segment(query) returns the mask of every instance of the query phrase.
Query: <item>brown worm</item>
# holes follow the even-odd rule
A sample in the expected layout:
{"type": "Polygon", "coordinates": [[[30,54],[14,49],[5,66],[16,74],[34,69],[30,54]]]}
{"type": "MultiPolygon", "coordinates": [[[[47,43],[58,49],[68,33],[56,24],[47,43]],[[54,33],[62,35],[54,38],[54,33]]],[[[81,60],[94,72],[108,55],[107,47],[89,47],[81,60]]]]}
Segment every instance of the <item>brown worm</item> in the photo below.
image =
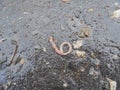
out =
{"type": "Polygon", "coordinates": [[[68,42],[64,42],[60,45],[60,49],[59,50],[55,43],[53,37],[54,36],[50,36],[49,40],[52,45],[52,47],[55,51],[57,53],[61,55],[65,55],[69,54],[72,50],[72,47],[70,43],[68,42]],[[63,51],[63,47],[64,45],[68,45],[69,49],[67,52],[65,52],[63,51]]]}

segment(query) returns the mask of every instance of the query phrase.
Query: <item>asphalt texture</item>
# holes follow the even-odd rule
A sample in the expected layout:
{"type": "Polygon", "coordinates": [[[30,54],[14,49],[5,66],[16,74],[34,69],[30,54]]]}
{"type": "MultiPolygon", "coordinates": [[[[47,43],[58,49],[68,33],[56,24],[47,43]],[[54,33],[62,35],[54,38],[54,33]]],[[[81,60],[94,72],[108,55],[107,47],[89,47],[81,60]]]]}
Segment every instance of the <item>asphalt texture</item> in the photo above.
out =
{"type": "Polygon", "coordinates": [[[109,78],[117,83],[117,89],[115,90],[120,90],[120,18],[111,18],[112,13],[116,10],[120,8],[120,0],[69,0],[68,2],[64,2],[61,0],[0,0],[0,90],[110,90],[110,85],[106,78],[109,78]],[[82,40],[83,44],[80,48],[74,49],[74,47],[72,51],[69,55],[63,56],[56,53],[53,49],[49,41],[49,36],[54,36],[56,45],[59,47],[61,43],[66,41],[72,43],[78,40],[82,40]],[[75,51],[78,50],[83,51],[86,53],[84,57],[80,57],[76,56],[75,51]],[[85,33],[81,33],[81,32],[85,30],[85,33]]]}

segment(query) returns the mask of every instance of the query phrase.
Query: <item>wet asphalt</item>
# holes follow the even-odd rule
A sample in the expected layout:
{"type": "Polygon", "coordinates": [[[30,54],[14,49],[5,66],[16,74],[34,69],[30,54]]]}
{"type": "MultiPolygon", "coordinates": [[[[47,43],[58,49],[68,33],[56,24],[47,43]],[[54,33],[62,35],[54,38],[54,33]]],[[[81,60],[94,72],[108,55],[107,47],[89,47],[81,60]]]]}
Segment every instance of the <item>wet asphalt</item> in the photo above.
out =
{"type": "Polygon", "coordinates": [[[120,18],[111,18],[112,13],[116,10],[120,8],[120,1],[118,0],[71,0],[65,3],[60,0],[0,0],[0,90],[110,90],[110,86],[106,78],[109,78],[117,82],[117,89],[115,90],[120,90],[120,85],[119,87],[120,81],[120,18]],[[73,48],[72,52],[68,55],[64,56],[59,55],[53,50],[51,45],[49,42],[49,38],[51,35],[54,36],[56,43],[59,47],[61,43],[66,41],[71,43],[71,46],[74,41],[81,40],[83,41],[83,45],[80,48],[76,49],[73,48]],[[75,52],[76,50],[85,51],[86,53],[85,57],[81,58],[76,56],[75,52]],[[88,27],[89,34],[85,36],[80,33],[84,28],[84,27],[88,27]]]}

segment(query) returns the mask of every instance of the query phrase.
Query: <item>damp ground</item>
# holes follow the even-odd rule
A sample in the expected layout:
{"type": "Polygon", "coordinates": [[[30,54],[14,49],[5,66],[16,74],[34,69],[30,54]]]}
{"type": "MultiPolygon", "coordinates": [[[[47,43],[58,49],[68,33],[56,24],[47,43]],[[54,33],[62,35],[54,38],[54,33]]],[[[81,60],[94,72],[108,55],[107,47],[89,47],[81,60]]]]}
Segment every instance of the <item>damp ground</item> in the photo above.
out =
{"type": "Polygon", "coordinates": [[[106,78],[110,78],[112,80],[116,81],[117,85],[117,90],[120,90],[120,38],[120,18],[111,18],[112,13],[116,10],[120,8],[120,0],[71,0],[65,3],[60,0],[0,0],[0,90],[110,90],[110,86],[106,78]],[[61,43],[66,41],[72,43],[78,40],[83,40],[83,45],[79,48],[75,49],[73,48],[72,52],[68,55],[64,56],[58,55],[53,49],[51,45],[48,40],[51,35],[55,37],[55,42],[59,47],[61,43]],[[84,57],[80,57],[76,56],[75,51],[78,50],[83,51],[86,53],[84,57]],[[85,31],[85,33],[81,32],[85,31]],[[86,31],[87,27],[87,33],[86,31]],[[18,45],[18,47],[15,46],[18,45]]]}

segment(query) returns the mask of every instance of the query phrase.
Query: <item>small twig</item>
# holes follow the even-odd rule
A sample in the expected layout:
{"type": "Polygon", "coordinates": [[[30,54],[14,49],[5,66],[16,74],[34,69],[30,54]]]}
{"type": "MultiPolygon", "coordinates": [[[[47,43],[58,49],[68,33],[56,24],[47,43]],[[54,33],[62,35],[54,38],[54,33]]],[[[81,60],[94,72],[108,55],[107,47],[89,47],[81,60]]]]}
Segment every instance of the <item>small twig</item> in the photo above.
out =
{"type": "Polygon", "coordinates": [[[18,47],[17,43],[16,45],[13,53],[13,55],[9,64],[7,65],[10,66],[13,62],[14,58],[17,52],[18,47]]]}
{"type": "Polygon", "coordinates": [[[18,46],[17,44],[14,50],[13,55],[11,60],[11,64],[12,64],[15,56],[17,52],[18,46]]]}

